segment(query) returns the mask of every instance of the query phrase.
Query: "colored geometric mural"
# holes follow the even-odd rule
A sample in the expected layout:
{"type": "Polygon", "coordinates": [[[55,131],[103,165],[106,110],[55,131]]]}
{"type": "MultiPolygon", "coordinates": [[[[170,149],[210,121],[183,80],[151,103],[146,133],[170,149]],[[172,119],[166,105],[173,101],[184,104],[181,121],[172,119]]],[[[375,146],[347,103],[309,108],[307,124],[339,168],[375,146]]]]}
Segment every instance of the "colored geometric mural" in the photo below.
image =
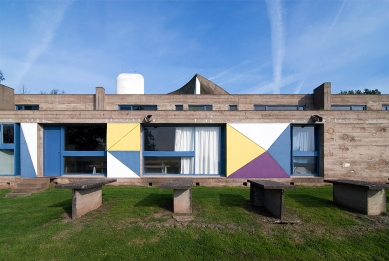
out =
{"type": "Polygon", "coordinates": [[[112,178],[139,178],[140,168],[140,152],[107,152],[107,177],[112,178]]]}
{"type": "Polygon", "coordinates": [[[267,151],[260,156],[241,168],[228,177],[231,178],[288,178],[289,176],[279,164],[273,159],[267,151]]]}
{"type": "Polygon", "coordinates": [[[255,124],[243,123],[238,123],[234,124],[229,124],[229,125],[261,147],[267,151],[275,141],[285,130],[289,125],[288,123],[261,123],[255,124]]]}
{"type": "Polygon", "coordinates": [[[291,147],[290,124],[286,123],[256,123],[252,124],[246,123],[236,123],[234,124],[227,124],[227,177],[232,178],[284,178],[289,177],[291,158],[291,147]],[[261,152],[256,155],[252,148],[260,148],[261,152]]]}
{"type": "Polygon", "coordinates": [[[233,128],[227,124],[227,145],[226,143],[227,151],[227,177],[233,173],[237,170],[265,152],[263,148],[258,145],[233,128]]]}
{"type": "Polygon", "coordinates": [[[290,126],[288,126],[284,131],[272,145],[268,150],[268,152],[278,163],[285,171],[286,173],[290,173],[291,171],[291,141],[290,130],[290,126]]]}
{"type": "Polygon", "coordinates": [[[111,123],[107,125],[107,151],[140,151],[140,124],[136,123],[111,123]]]}
{"type": "Polygon", "coordinates": [[[20,147],[21,169],[21,177],[25,178],[30,177],[37,177],[37,123],[21,123],[21,138],[20,147]]]}

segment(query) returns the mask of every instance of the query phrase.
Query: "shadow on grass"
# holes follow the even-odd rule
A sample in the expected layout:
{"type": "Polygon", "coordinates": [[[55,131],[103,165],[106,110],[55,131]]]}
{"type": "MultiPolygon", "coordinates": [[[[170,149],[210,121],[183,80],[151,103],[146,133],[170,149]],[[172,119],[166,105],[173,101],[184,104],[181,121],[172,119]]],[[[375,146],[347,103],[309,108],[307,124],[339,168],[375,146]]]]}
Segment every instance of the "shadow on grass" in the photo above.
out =
{"type": "Polygon", "coordinates": [[[165,210],[173,212],[173,197],[172,195],[153,193],[151,193],[133,206],[138,207],[159,207],[165,209],[165,210]]]}
{"type": "Polygon", "coordinates": [[[270,211],[263,207],[251,205],[250,201],[241,195],[233,194],[219,194],[220,206],[225,207],[241,207],[247,211],[250,212],[254,213],[261,216],[268,217],[274,217],[270,211]]]}
{"type": "Polygon", "coordinates": [[[72,212],[72,199],[66,199],[68,200],[64,200],[60,202],[58,202],[49,206],[50,207],[52,207],[57,208],[62,207],[65,212],[70,216],[71,216],[72,212]]]}

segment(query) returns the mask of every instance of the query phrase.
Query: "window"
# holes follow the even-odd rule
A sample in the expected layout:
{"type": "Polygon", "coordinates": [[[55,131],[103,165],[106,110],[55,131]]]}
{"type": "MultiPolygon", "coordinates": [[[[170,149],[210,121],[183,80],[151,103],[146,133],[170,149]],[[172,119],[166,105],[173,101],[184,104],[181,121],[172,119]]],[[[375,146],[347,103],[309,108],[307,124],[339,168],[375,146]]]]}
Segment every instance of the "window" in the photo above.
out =
{"type": "Polygon", "coordinates": [[[211,111],[212,109],[212,105],[188,105],[188,110],[195,111],[211,111]]]}
{"type": "Polygon", "coordinates": [[[178,111],[183,111],[183,105],[175,105],[175,110],[178,111]]]}
{"type": "Polygon", "coordinates": [[[318,128],[315,126],[292,126],[292,152],[293,162],[292,160],[293,168],[292,175],[317,175],[319,171],[318,168],[318,128]]]}
{"type": "Polygon", "coordinates": [[[0,141],[0,175],[14,175],[15,173],[14,169],[15,165],[15,129],[14,124],[0,124],[0,136],[1,134],[0,141]]]}
{"type": "Polygon", "coordinates": [[[16,105],[15,108],[15,110],[39,110],[39,105],[16,105]]]}
{"type": "Polygon", "coordinates": [[[232,111],[237,111],[238,110],[238,106],[236,105],[229,105],[229,110],[232,111]]]}
{"type": "Polygon", "coordinates": [[[305,110],[306,108],[306,106],[305,105],[299,106],[301,105],[254,105],[254,110],[265,111],[282,111],[299,110],[305,110]]]}
{"type": "Polygon", "coordinates": [[[149,126],[143,128],[144,160],[144,174],[158,174],[162,175],[171,174],[212,174],[216,175],[220,174],[220,151],[221,127],[201,126],[149,126]]]}
{"type": "Polygon", "coordinates": [[[331,105],[331,110],[366,110],[366,105],[331,105]]]}
{"type": "Polygon", "coordinates": [[[119,110],[144,110],[153,111],[157,110],[157,105],[119,105],[119,110]]]}
{"type": "Polygon", "coordinates": [[[389,105],[382,105],[382,110],[384,110],[389,111],[389,105]]]}

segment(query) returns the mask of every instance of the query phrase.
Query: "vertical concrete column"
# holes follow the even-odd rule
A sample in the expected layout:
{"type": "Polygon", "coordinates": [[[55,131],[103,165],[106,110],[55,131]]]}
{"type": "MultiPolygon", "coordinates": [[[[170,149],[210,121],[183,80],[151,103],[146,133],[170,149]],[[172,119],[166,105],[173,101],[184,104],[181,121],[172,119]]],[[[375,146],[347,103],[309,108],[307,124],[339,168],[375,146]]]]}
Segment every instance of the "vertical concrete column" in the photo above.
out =
{"type": "Polygon", "coordinates": [[[0,110],[15,110],[14,97],[14,89],[8,87],[2,84],[0,84],[0,110]]]}
{"type": "Polygon", "coordinates": [[[326,82],[314,89],[313,98],[313,103],[315,110],[331,110],[331,84],[330,82],[326,82]]]}
{"type": "Polygon", "coordinates": [[[102,87],[96,87],[95,102],[95,110],[105,110],[105,89],[102,87]]]}
{"type": "Polygon", "coordinates": [[[192,195],[191,188],[187,189],[174,189],[174,197],[173,201],[174,205],[174,213],[192,213],[192,195]]]}
{"type": "Polygon", "coordinates": [[[102,186],[98,186],[93,188],[87,189],[72,189],[72,219],[76,219],[80,217],[90,211],[96,209],[100,206],[102,205],[102,186]]]}

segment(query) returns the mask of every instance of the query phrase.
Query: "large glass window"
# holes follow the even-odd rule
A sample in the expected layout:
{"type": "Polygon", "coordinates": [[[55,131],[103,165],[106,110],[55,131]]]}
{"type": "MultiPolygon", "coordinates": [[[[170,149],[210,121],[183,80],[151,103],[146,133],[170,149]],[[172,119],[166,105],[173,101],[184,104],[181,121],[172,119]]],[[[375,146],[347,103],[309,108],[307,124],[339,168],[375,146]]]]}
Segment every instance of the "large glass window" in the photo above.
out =
{"type": "Polygon", "coordinates": [[[168,126],[155,126],[151,127],[144,127],[143,134],[144,154],[144,174],[219,174],[220,164],[220,127],[168,126]]]}
{"type": "Polygon", "coordinates": [[[106,144],[106,126],[65,126],[65,151],[104,151],[106,144]]]}
{"type": "Polygon", "coordinates": [[[63,127],[64,143],[64,148],[61,153],[63,165],[63,174],[106,174],[107,163],[106,154],[106,125],[69,125],[63,127]]]}
{"type": "Polygon", "coordinates": [[[317,131],[315,126],[292,126],[292,142],[293,164],[293,174],[298,175],[314,175],[318,174],[318,144],[317,131]]]}
{"type": "Polygon", "coordinates": [[[0,175],[14,175],[15,173],[14,169],[15,165],[15,144],[14,146],[15,140],[15,129],[14,124],[10,124],[4,123],[5,124],[0,124],[0,175]]]}

